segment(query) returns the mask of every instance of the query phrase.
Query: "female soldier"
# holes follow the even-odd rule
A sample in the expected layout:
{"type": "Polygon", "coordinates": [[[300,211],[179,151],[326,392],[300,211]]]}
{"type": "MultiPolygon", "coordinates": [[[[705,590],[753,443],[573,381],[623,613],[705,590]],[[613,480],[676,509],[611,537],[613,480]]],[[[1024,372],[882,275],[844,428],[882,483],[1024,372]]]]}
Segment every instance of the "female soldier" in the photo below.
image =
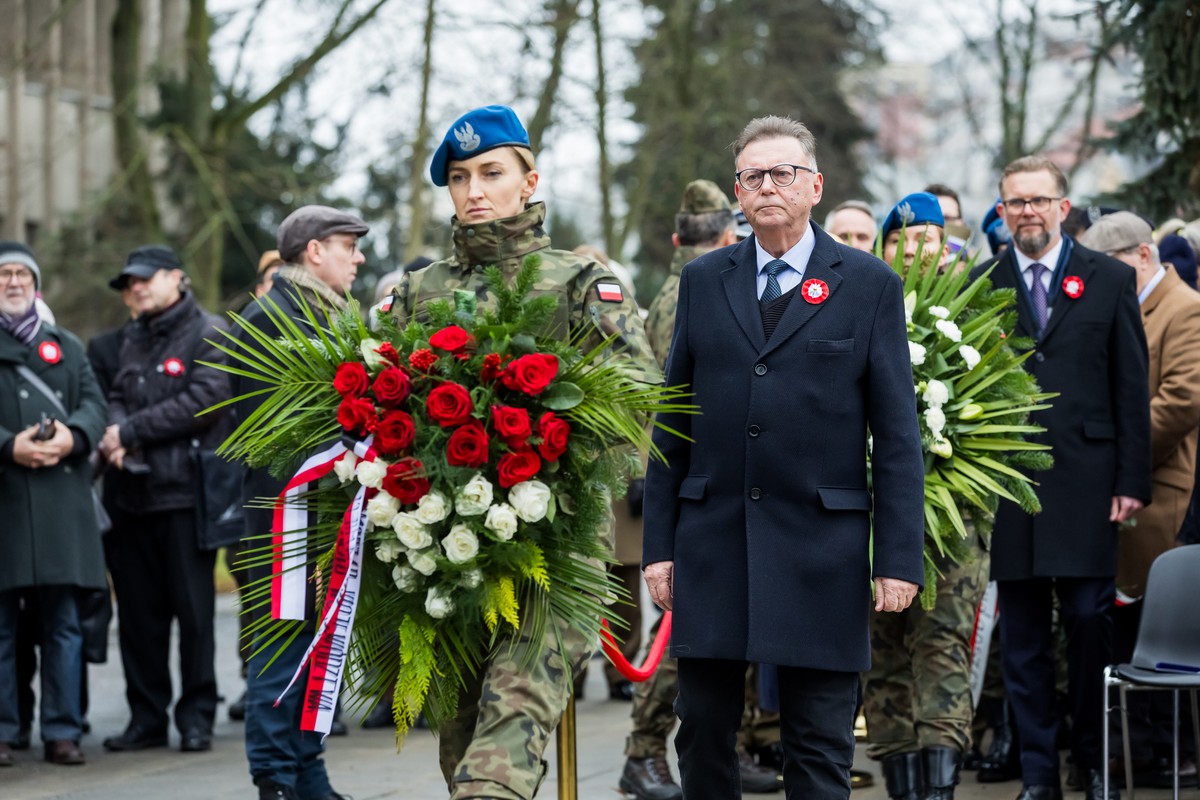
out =
{"type": "MultiPolygon", "coordinates": [[[[545,204],[528,202],[539,184],[528,135],[511,108],[493,105],[467,112],[450,127],[432,160],[430,174],[435,185],[448,187],[454,209],[451,257],[414,272],[406,272],[395,294],[391,309],[399,325],[425,318],[423,307],[431,300],[452,298],[455,290],[473,290],[481,311],[496,306],[483,269],[494,264],[511,280],[527,255],[535,253],[541,258],[540,276],[530,296],[553,295],[559,300],[549,331],[553,335],[578,341],[585,353],[615,333],[614,345],[634,378],[650,383],[662,382],[635,305],[613,274],[601,264],[551,247],[544,226],[545,204]]],[[[542,755],[571,695],[570,673],[578,672],[596,646],[579,632],[560,624],[539,643],[522,636],[514,648],[502,643],[481,667],[474,686],[462,694],[458,716],[439,730],[441,766],[454,800],[473,798],[527,800],[535,795],[546,769],[542,755]],[[526,650],[540,647],[542,655],[530,668],[521,669],[526,650]]],[[[611,545],[611,530],[597,531],[611,545]]]]}

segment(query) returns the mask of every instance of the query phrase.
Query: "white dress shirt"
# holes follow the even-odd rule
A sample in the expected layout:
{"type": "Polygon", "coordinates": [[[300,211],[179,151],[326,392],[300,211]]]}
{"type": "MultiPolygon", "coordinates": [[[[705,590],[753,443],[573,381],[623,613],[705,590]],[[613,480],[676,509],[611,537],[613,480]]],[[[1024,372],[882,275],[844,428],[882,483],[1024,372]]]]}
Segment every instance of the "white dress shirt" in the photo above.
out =
{"type": "MultiPolygon", "coordinates": [[[[810,258],[815,247],[815,236],[811,226],[806,227],[805,234],[799,242],[783,254],[781,260],[787,262],[790,268],[777,273],[777,280],[783,295],[800,284],[810,258]]],[[[757,258],[757,296],[761,298],[769,277],[765,270],[766,265],[776,258],[766,251],[756,237],[755,242],[757,258]]]]}

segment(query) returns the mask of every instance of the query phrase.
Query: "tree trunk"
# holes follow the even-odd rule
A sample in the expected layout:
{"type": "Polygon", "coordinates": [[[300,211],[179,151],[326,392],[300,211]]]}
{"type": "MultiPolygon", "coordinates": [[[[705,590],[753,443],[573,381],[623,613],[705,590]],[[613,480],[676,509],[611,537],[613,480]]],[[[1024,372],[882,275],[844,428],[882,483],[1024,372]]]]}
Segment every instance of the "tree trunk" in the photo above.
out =
{"type": "Polygon", "coordinates": [[[118,0],[112,26],[112,50],[113,120],[116,142],[117,160],[127,188],[124,193],[129,199],[129,211],[143,240],[155,241],[163,239],[161,220],[149,168],[147,148],[143,140],[139,115],[138,97],[141,86],[140,32],[142,23],[139,0],[118,0]]]}
{"type": "Polygon", "coordinates": [[[563,72],[564,55],[571,29],[579,17],[578,10],[579,0],[554,0],[551,9],[554,15],[550,22],[554,35],[554,39],[548,74],[543,84],[537,108],[527,128],[531,143],[535,152],[543,147],[545,134],[552,122],[552,110],[563,72]]]}
{"type": "Polygon", "coordinates": [[[429,210],[424,166],[428,155],[430,134],[428,117],[430,85],[433,68],[432,49],[435,26],[436,0],[427,0],[426,15],[424,30],[424,55],[417,131],[413,142],[409,172],[410,188],[410,218],[407,242],[404,254],[404,263],[409,263],[423,253],[425,244],[425,231],[429,210]]]}
{"type": "Polygon", "coordinates": [[[602,233],[605,251],[611,257],[619,259],[620,253],[616,250],[617,240],[613,217],[611,189],[612,183],[612,171],[608,156],[607,143],[607,88],[600,0],[592,0],[591,22],[595,48],[596,70],[596,81],[595,96],[597,115],[597,140],[599,157],[599,186],[601,202],[601,215],[602,233]]]}

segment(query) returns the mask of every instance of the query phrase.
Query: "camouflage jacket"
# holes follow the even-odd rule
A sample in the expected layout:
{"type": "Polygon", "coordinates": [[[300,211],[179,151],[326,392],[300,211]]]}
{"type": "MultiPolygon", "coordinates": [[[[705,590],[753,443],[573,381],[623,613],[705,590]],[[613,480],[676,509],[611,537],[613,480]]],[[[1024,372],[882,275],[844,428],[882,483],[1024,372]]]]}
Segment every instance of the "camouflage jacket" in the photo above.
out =
{"type": "Polygon", "coordinates": [[[636,305],[611,271],[602,265],[569,252],[551,249],[549,236],[544,231],[545,204],[533,203],[518,215],[468,226],[452,221],[453,252],[451,257],[414,272],[406,272],[397,288],[391,312],[400,326],[411,320],[424,321],[423,305],[434,300],[453,300],[454,290],[473,289],[480,310],[493,309],[496,301],[487,284],[484,267],[497,266],[511,280],[527,255],[536,254],[541,257],[541,273],[530,297],[552,295],[558,298],[558,307],[546,334],[563,337],[576,336],[582,327],[588,330],[578,345],[585,353],[616,333],[613,345],[635,379],[652,384],[662,383],[662,374],[654,361],[636,305]]]}
{"type": "Polygon", "coordinates": [[[645,323],[646,335],[659,366],[664,368],[670,351],[673,335],[678,294],[679,278],[685,265],[691,261],[708,252],[714,248],[698,246],[682,246],[675,249],[670,267],[669,274],[649,308],[649,313],[645,323]]]}

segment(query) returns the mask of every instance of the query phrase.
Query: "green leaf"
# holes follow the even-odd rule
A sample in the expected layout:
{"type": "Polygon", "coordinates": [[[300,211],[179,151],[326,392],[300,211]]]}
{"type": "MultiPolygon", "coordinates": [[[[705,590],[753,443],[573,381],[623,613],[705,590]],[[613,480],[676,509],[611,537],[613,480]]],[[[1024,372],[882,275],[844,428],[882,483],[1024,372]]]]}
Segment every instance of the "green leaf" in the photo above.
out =
{"type": "Polygon", "coordinates": [[[539,398],[542,404],[555,411],[563,411],[574,408],[584,402],[586,396],[583,390],[575,384],[564,381],[557,381],[545,390],[539,398]]]}

